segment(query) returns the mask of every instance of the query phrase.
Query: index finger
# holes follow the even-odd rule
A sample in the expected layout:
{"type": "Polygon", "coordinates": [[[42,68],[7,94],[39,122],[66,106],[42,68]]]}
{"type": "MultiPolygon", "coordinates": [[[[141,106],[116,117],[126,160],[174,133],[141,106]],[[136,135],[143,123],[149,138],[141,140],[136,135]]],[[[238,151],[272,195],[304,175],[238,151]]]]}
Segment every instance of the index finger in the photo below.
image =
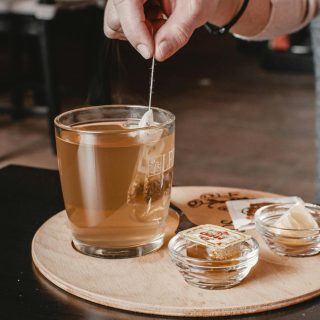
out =
{"type": "Polygon", "coordinates": [[[144,3],[148,0],[114,0],[114,4],[118,13],[122,29],[128,40],[138,51],[146,60],[152,57],[154,53],[154,40],[147,26],[147,22],[144,11],[144,3]]]}

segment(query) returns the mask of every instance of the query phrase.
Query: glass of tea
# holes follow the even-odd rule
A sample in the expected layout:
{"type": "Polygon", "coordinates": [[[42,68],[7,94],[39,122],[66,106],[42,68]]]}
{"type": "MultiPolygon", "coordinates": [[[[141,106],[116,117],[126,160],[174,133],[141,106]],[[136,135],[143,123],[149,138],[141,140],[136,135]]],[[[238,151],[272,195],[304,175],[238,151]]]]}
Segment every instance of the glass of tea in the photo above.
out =
{"type": "Polygon", "coordinates": [[[110,105],[108,106],[87,107],[66,112],[58,116],[55,121],[58,163],[65,206],[73,236],[73,246],[82,253],[94,256],[109,258],[123,258],[140,256],[159,249],[163,243],[165,225],[169,207],[173,171],[174,151],[175,117],[171,112],[157,108],[152,108],[154,116],[154,123],[147,127],[139,128],[139,121],[149,108],[144,106],[110,105]]]}

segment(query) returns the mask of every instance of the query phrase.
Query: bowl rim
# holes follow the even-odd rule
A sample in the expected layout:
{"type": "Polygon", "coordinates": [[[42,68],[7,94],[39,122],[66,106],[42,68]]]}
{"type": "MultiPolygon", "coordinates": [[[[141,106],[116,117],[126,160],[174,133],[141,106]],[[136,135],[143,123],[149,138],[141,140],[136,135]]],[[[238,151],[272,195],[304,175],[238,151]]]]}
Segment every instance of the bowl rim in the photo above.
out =
{"type": "MultiPolygon", "coordinates": [[[[291,229],[278,227],[268,223],[265,223],[261,218],[261,216],[264,210],[272,208],[277,207],[292,205],[296,204],[296,202],[292,202],[288,203],[282,203],[267,205],[260,208],[255,212],[254,219],[255,224],[256,224],[263,227],[273,228],[274,230],[289,231],[297,232],[316,231],[320,232],[320,226],[317,228],[297,229],[291,229]]],[[[319,210],[319,217],[320,215],[320,206],[315,204],[308,203],[304,203],[304,206],[308,209],[312,209],[313,208],[319,210]]],[[[293,238],[295,238],[294,235],[293,238]]]]}
{"type": "MultiPolygon", "coordinates": [[[[197,267],[215,269],[220,269],[233,268],[238,266],[244,263],[248,263],[250,261],[259,257],[260,246],[258,242],[255,238],[251,237],[250,239],[243,241],[247,243],[252,242],[250,245],[251,249],[246,255],[241,257],[223,260],[222,259],[223,263],[237,262],[236,264],[228,266],[223,265],[221,266],[201,266],[197,265],[197,267]]],[[[175,236],[171,238],[168,244],[168,250],[170,255],[174,258],[189,264],[202,262],[203,263],[212,263],[212,260],[189,257],[178,252],[173,249],[174,244],[181,238],[182,242],[183,240],[187,241],[178,232],[175,236]]]]}

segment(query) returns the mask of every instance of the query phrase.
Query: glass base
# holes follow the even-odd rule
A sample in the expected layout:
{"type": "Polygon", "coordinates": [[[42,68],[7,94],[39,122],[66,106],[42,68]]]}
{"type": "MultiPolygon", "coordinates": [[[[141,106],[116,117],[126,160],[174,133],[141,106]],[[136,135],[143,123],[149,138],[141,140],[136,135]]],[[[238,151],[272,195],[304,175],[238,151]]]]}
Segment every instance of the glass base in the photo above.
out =
{"type": "Polygon", "coordinates": [[[72,246],[78,251],[84,254],[95,257],[110,259],[120,259],[137,257],[142,256],[157,250],[163,245],[163,235],[150,243],[143,245],[135,247],[121,248],[101,248],[94,246],[89,245],[75,239],[72,240],[72,246]]]}
{"type": "Polygon", "coordinates": [[[272,251],[281,256],[298,257],[304,257],[313,256],[319,254],[320,250],[319,246],[306,246],[302,247],[286,246],[280,246],[279,244],[275,243],[270,243],[270,241],[268,241],[269,246],[272,251]]]}
{"type": "Polygon", "coordinates": [[[203,282],[199,281],[199,282],[194,279],[190,280],[185,279],[187,283],[195,287],[202,288],[200,289],[215,290],[223,290],[231,288],[237,286],[241,281],[241,280],[230,283],[229,282],[223,283],[216,282],[216,283],[201,281],[203,282]]]}

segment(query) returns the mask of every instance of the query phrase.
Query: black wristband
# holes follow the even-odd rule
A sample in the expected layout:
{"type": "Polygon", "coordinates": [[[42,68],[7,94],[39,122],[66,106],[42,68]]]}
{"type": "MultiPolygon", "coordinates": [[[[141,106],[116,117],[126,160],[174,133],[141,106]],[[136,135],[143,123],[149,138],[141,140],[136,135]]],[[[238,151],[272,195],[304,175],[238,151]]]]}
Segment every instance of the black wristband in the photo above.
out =
{"type": "Polygon", "coordinates": [[[237,23],[244,13],[248,6],[249,2],[249,0],[244,0],[244,1],[239,11],[236,15],[237,16],[233,17],[231,21],[225,25],[221,27],[218,27],[210,23],[206,23],[204,26],[210,34],[217,35],[223,35],[229,32],[232,27],[237,23]]]}

